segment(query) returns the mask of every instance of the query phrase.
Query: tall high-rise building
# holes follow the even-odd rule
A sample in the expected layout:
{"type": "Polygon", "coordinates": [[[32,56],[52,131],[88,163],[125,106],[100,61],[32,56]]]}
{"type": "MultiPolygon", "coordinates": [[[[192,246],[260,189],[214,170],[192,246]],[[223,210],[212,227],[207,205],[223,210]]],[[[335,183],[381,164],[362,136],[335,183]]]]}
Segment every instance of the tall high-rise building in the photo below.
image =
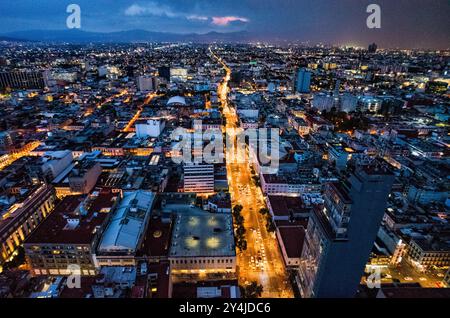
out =
{"type": "Polygon", "coordinates": [[[296,78],[296,91],[299,93],[309,93],[310,91],[310,86],[312,73],[306,69],[305,68],[301,68],[300,70],[299,68],[296,78]]]}
{"type": "Polygon", "coordinates": [[[354,296],[357,290],[377,234],[386,206],[389,193],[394,180],[394,176],[386,162],[380,159],[376,159],[368,166],[360,167],[341,183],[331,183],[326,186],[324,196],[324,207],[315,209],[308,224],[302,254],[302,261],[300,267],[301,293],[303,297],[314,297],[323,298],[334,297],[345,298],[354,296]]]}
{"type": "Polygon", "coordinates": [[[357,109],[364,112],[377,112],[381,109],[382,101],[381,99],[373,96],[361,96],[358,100],[357,109]]]}
{"type": "Polygon", "coordinates": [[[78,164],[70,173],[68,177],[69,185],[72,193],[87,194],[93,189],[102,171],[100,164],[97,162],[90,161],[86,161],[78,164]]]}
{"type": "Polygon", "coordinates": [[[46,85],[46,81],[47,73],[44,71],[13,71],[9,72],[0,72],[0,89],[8,88],[15,89],[43,89],[46,85]]]}
{"type": "Polygon", "coordinates": [[[13,146],[13,139],[9,131],[3,131],[1,132],[0,133],[0,150],[7,151],[13,146]]]}
{"type": "Polygon", "coordinates": [[[340,86],[341,84],[341,80],[338,79],[335,84],[335,87],[333,92],[333,96],[335,97],[339,97],[340,86]]]}
{"type": "Polygon", "coordinates": [[[318,92],[320,93],[314,93],[313,98],[311,103],[314,108],[320,111],[330,111],[333,106],[334,106],[335,102],[335,98],[328,93],[318,92]]]}
{"type": "Polygon", "coordinates": [[[340,111],[347,112],[347,113],[352,112],[356,110],[358,104],[358,100],[357,96],[350,94],[352,93],[345,93],[341,95],[340,96],[340,111]]]}
{"type": "Polygon", "coordinates": [[[184,167],[184,192],[207,193],[214,193],[214,165],[210,164],[185,164],[184,167]]]}
{"type": "Polygon", "coordinates": [[[168,82],[170,82],[170,67],[168,66],[162,66],[158,68],[158,71],[159,77],[163,78],[168,82]]]}
{"type": "Polygon", "coordinates": [[[146,76],[139,76],[137,79],[137,85],[140,92],[145,92],[156,91],[158,88],[158,79],[157,77],[145,75],[146,76]]]}
{"type": "Polygon", "coordinates": [[[373,43],[369,45],[368,48],[368,52],[371,53],[376,53],[377,49],[377,47],[376,43],[373,43]]]}

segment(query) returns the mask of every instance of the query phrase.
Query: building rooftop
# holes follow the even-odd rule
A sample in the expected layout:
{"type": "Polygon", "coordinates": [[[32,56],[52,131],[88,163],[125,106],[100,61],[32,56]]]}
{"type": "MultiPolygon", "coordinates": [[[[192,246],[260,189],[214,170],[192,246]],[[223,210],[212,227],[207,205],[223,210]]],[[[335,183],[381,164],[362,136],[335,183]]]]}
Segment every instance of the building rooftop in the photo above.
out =
{"type": "Polygon", "coordinates": [[[303,246],[303,242],[305,237],[305,229],[301,226],[282,226],[277,228],[279,232],[285,248],[287,256],[290,258],[300,258],[302,253],[303,246]]]}
{"type": "Polygon", "coordinates": [[[90,296],[92,296],[93,292],[92,290],[92,286],[97,284],[98,277],[84,276],[82,276],[80,282],[80,288],[68,288],[66,283],[60,295],[58,296],[61,298],[86,298],[90,296]]]}
{"type": "Polygon", "coordinates": [[[130,250],[135,251],[138,247],[139,240],[150,216],[150,212],[153,204],[154,196],[153,192],[138,190],[140,191],[134,191],[124,192],[123,196],[112,217],[101,239],[98,250],[101,252],[128,251],[130,250]]]}
{"type": "Polygon", "coordinates": [[[0,236],[4,235],[10,229],[10,225],[15,224],[18,219],[22,218],[33,209],[36,204],[41,200],[42,196],[51,195],[54,191],[53,187],[45,185],[41,185],[32,189],[25,189],[22,194],[20,191],[16,196],[19,200],[13,204],[7,204],[4,210],[0,210],[0,236]]]}
{"type": "Polygon", "coordinates": [[[87,161],[78,162],[78,164],[75,164],[74,168],[70,171],[69,178],[81,177],[88,171],[96,165],[98,164],[98,163],[94,161],[90,161],[86,160],[87,161]]]}
{"type": "Polygon", "coordinates": [[[180,283],[174,284],[172,297],[176,299],[183,298],[183,299],[190,298],[239,298],[240,295],[238,287],[238,280],[224,280],[222,281],[201,281],[197,283],[180,283]]]}
{"type": "Polygon", "coordinates": [[[148,270],[149,275],[155,276],[156,280],[156,291],[152,290],[152,298],[170,298],[171,294],[170,283],[171,285],[170,276],[170,266],[168,261],[163,262],[150,264],[148,270]]]}
{"type": "Polygon", "coordinates": [[[378,293],[377,298],[450,298],[450,289],[446,288],[431,288],[409,287],[389,287],[385,288],[381,288],[378,293]]]}
{"type": "Polygon", "coordinates": [[[172,243],[169,257],[211,257],[236,256],[234,241],[234,237],[232,220],[232,216],[228,214],[211,214],[207,212],[193,211],[189,213],[181,213],[177,215],[175,222],[172,238],[172,243]]]}
{"type": "Polygon", "coordinates": [[[186,105],[186,101],[184,97],[179,96],[176,96],[172,97],[168,100],[167,105],[186,105]]]}
{"type": "Polygon", "coordinates": [[[172,230],[172,224],[169,222],[166,223],[162,221],[161,217],[152,217],[149,224],[142,247],[138,253],[139,254],[146,255],[152,257],[158,257],[167,256],[169,252],[172,230]]]}
{"type": "Polygon", "coordinates": [[[292,214],[307,213],[311,210],[306,208],[301,197],[279,196],[269,195],[268,198],[270,205],[275,216],[291,216],[292,214]]]}
{"type": "Polygon", "coordinates": [[[416,238],[412,240],[424,251],[427,252],[440,252],[449,253],[450,251],[450,242],[441,241],[435,240],[430,242],[429,240],[416,238]]]}
{"type": "Polygon", "coordinates": [[[90,244],[97,233],[98,227],[102,226],[108,216],[109,211],[115,204],[118,195],[109,191],[101,191],[87,197],[79,195],[75,196],[67,196],[58,204],[53,212],[38,227],[25,242],[27,244],[90,244]]]}
{"type": "Polygon", "coordinates": [[[102,267],[100,272],[103,276],[104,282],[109,283],[123,284],[125,283],[132,284],[135,282],[137,273],[135,267],[121,267],[123,266],[113,267],[106,266],[102,267]]]}
{"type": "Polygon", "coordinates": [[[338,182],[332,182],[326,185],[326,189],[332,193],[332,195],[336,195],[341,199],[344,204],[349,204],[353,203],[353,201],[350,196],[347,189],[342,183],[338,182]]]}

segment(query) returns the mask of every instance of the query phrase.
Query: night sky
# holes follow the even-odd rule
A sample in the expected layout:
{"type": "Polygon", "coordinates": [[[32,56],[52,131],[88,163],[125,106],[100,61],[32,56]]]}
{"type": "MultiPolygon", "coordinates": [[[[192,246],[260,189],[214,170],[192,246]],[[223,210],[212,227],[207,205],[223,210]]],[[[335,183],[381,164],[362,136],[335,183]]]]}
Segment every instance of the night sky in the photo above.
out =
{"type": "Polygon", "coordinates": [[[312,44],[320,42],[366,46],[369,42],[377,42],[381,47],[424,48],[450,48],[450,0],[220,0],[162,0],[142,1],[108,0],[20,0],[10,1],[2,0],[0,4],[0,33],[15,31],[47,29],[65,29],[67,16],[66,9],[68,4],[74,3],[80,5],[82,14],[81,29],[85,31],[108,32],[136,29],[178,33],[191,33],[246,31],[253,32],[267,39],[279,39],[308,41],[312,44]],[[381,29],[368,29],[366,25],[366,6],[371,3],[379,4],[382,10],[381,21],[381,29]]]}

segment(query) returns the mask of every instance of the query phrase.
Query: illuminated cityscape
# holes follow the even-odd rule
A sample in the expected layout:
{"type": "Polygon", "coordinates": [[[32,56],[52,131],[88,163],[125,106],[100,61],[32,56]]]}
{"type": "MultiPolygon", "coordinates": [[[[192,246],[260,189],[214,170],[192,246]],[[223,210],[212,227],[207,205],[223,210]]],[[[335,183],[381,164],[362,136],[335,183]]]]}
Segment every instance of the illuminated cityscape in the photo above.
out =
{"type": "MultiPolygon", "coordinates": [[[[107,32],[87,17],[87,29],[76,27],[76,16],[66,24],[68,29],[54,27],[54,16],[42,31],[15,23],[6,4],[0,37],[0,298],[227,298],[231,299],[282,298],[449,298],[450,281],[450,53],[448,28],[429,38],[426,21],[415,39],[368,33],[354,34],[336,27],[335,39],[325,38],[323,32],[298,35],[274,16],[274,33],[269,33],[259,7],[252,15],[246,2],[240,14],[219,15],[219,3],[201,12],[157,1],[139,4],[116,5],[121,14],[141,28],[141,17],[162,27],[153,32],[125,27],[107,32]],[[166,25],[161,19],[180,20],[166,25]]],[[[428,20],[434,10],[450,14],[450,5],[430,6],[424,14],[428,20]]],[[[362,5],[363,29],[369,12],[362,5]]],[[[63,4],[63,25],[70,13],[63,4]]],[[[266,1],[267,8],[275,7],[274,1],[266,1]]]]}

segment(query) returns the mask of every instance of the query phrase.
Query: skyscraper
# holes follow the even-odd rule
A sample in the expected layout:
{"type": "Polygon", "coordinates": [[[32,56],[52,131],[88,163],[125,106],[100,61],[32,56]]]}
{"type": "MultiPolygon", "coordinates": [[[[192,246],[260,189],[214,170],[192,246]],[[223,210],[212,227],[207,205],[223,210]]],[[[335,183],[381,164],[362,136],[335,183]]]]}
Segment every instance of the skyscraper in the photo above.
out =
{"type": "Polygon", "coordinates": [[[377,47],[376,43],[373,43],[369,45],[368,48],[368,52],[371,53],[376,53],[377,49],[377,47]]]}
{"type": "Polygon", "coordinates": [[[308,224],[302,255],[302,262],[300,266],[301,292],[302,297],[316,297],[320,298],[335,297],[354,297],[379,228],[386,206],[387,200],[394,178],[385,161],[377,159],[370,165],[359,168],[341,183],[331,183],[326,186],[324,196],[324,207],[315,209],[308,224]]]}
{"type": "Polygon", "coordinates": [[[145,75],[146,76],[139,76],[137,79],[137,84],[139,91],[144,92],[156,91],[158,88],[158,79],[157,77],[145,75]]]}
{"type": "Polygon", "coordinates": [[[310,91],[311,76],[312,74],[311,72],[304,68],[302,68],[298,70],[298,71],[296,79],[296,91],[299,93],[309,93],[310,91]]]}
{"type": "Polygon", "coordinates": [[[167,82],[170,82],[170,67],[168,66],[160,66],[158,69],[159,78],[160,77],[166,79],[167,82]]]}

